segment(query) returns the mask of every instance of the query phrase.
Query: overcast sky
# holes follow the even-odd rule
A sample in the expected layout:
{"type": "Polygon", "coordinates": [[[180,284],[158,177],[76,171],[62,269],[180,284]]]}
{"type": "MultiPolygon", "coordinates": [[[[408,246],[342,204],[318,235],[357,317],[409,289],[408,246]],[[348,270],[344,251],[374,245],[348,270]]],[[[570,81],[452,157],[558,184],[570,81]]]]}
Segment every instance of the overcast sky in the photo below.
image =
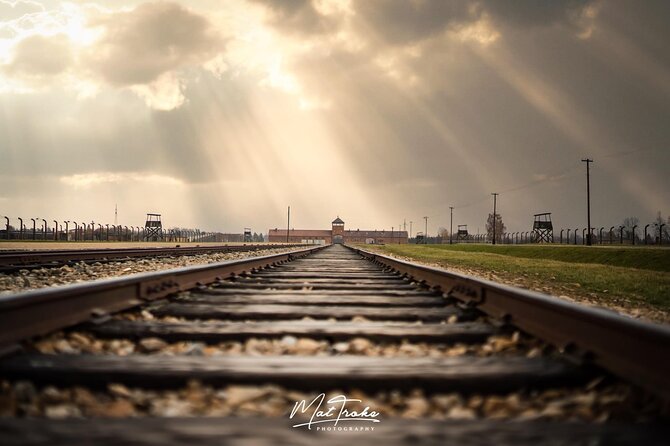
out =
{"type": "Polygon", "coordinates": [[[585,165],[579,160],[591,157],[592,222],[595,227],[618,225],[628,215],[650,223],[657,213],[670,214],[670,25],[670,1],[491,0],[466,1],[432,0],[249,0],[161,2],[125,1],[0,1],[0,215],[113,223],[116,203],[121,224],[140,225],[146,212],[161,212],[166,225],[239,232],[246,226],[258,232],[286,225],[286,206],[291,205],[293,228],[327,228],[338,214],[350,229],[390,229],[410,220],[423,229],[423,216],[429,216],[429,233],[449,224],[449,206],[454,206],[454,224],[468,224],[471,232],[481,231],[492,206],[491,192],[499,192],[498,208],[509,231],[530,230],[533,213],[552,212],[556,227],[586,227],[585,165]]]}

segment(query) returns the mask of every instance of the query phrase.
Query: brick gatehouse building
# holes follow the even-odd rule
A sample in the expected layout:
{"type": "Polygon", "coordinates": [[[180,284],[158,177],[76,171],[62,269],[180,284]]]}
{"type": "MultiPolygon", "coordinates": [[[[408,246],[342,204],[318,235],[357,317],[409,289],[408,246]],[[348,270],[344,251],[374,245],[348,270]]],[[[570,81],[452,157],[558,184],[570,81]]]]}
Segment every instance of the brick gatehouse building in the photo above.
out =
{"type": "MultiPolygon", "coordinates": [[[[288,235],[288,243],[295,243],[321,244],[342,243],[392,244],[406,244],[408,241],[408,235],[407,231],[403,231],[353,230],[344,230],[345,222],[338,217],[332,223],[331,230],[290,229],[288,235]]],[[[269,229],[269,242],[287,242],[287,229],[269,229]]]]}

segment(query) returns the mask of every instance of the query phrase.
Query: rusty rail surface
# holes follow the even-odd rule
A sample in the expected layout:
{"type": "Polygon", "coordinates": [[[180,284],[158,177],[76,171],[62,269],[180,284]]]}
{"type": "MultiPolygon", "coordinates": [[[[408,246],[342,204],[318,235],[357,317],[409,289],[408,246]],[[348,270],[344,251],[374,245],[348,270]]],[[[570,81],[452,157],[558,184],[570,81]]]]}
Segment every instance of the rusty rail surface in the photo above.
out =
{"type": "Polygon", "coordinates": [[[572,303],[551,296],[445,270],[409,262],[357,248],[349,247],[370,260],[395,270],[442,292],[482,311],[493,317],[498,318],[548,342],[580,359],[584,362],[598,365],[619,376],[666,398],[670,399],[670,328],[625,317],[611,311],[572,303]]]}
{"type": "Polygon", "coordinates": [[[94,282],[39,289],[0,297],[0,349],[8,349],[17,341],[92,319],[106,317],[109,313],[132,307],[141,303],[160,298],[172,293],[193,288],[201,284],[209,283],[235,275],[239,275],[304,256],[324,248],[322,246],[266,256],[172,269],[158,272],[140,273],[117,278],[99,280],[94,282]]]}

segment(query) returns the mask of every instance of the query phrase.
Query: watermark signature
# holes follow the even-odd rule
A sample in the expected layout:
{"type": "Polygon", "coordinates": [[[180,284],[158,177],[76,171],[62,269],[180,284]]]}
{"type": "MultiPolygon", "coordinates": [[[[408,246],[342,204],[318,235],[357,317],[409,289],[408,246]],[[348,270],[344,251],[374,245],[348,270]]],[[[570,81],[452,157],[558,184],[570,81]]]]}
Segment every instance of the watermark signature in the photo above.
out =
{"type": "Polygon", "coordinates": [[[310,431],[315,424],[315,430],[360,431],[374,431],[374,424],[380,422],[379,418],[380,413],[372,410],[367,406],[362,410],[352,410],[347,407],[347,403],[359,403],[363,400],[347,398],[345,395],[336,395],[325,401],[326,397],[325,393],[321,393],[308,403],[306,399],[296,402],[292,410],[289,418],[292,419],[298,414],[306,414],[310,417],[308,422],[299,423],[292,426],[294,428],[302,428],[307,427],[310,431]],[[340,423],[346,423],[342,427],[340,423]]]}

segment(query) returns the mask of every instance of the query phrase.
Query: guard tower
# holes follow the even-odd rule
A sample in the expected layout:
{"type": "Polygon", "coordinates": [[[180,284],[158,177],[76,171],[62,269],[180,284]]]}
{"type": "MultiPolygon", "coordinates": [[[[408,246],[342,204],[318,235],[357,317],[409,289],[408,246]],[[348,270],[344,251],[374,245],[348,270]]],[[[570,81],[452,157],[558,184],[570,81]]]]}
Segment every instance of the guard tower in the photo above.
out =
{"type": "Polygon", "coordinates": [[[344,221],[339,218],[339,215],[332,223],[332,243],[337,243],[341,244],[344,243],[344,221]]]}
{"type": "Polygon", "coordinates": [[[425,243],[425,237],[423,233],[424,232],[417,232],[415,236],[415,243],[417,244],[421,244],[425,243]]]}
{"type": "Polygon", "coordinates": [[[251,228],[244,228],[244,235],[243,239],[245,243],[252,242],[252,235],[251,228]]]}
{"type": "Polygon", "coordinates": [[[542,213],[538,214],[534,214],[534,218],[532,236],[531,241],[535,243],[553,243],[553,225],[551,219],[551,213],[542,213]]]}
{"type": "Polygon", "coordinates": [[[163,234],[161,218],[161,214],[148,213],[146,219],[144,231],[144,237],[146,241],[158,241],[163,239],[163,234]]]}
{"type": "Polygon", "coordinates": [[[467,225],[458,225],[457,236],[457,240],[466,241],[468,240],[469,234],[467,229],[467,225]]]}

